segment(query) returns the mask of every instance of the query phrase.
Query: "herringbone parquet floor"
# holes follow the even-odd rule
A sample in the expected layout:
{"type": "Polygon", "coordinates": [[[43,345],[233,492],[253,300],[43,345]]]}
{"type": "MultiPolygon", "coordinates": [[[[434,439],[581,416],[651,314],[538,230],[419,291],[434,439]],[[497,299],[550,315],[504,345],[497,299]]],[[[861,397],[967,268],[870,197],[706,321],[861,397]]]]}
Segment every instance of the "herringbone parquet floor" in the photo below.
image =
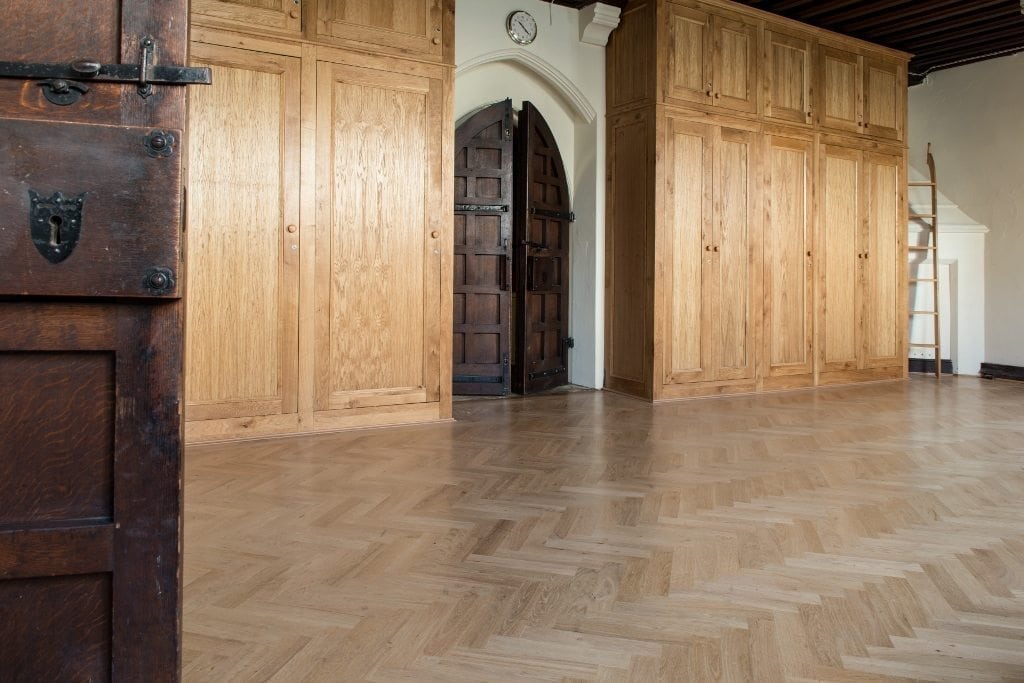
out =
{"type": "Polygon", "coordinates": [[[915,378],[908,382],[652,405],[605,393],[579,392],[522,399],[457,402],[457,423],[191,448],[186,464],[185,681],[526,681],[1024,681],[1024,384],[963,378],[915,378]]]}

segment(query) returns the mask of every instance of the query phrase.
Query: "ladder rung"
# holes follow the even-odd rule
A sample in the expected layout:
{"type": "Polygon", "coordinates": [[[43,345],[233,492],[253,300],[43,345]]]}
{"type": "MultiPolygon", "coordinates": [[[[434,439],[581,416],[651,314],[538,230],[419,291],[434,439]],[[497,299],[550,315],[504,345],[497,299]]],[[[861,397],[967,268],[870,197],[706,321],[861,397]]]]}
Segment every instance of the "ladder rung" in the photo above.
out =
{"type": "Polygon", "coordinates": [[[916,310],[908,312],[911,315],[938,315],[937,311],[916,310]]]}
{"type": "Polygon", "coordinates": [[[909,346],[913,348],[930,348],[935,349],[939,348],[939,345],[935,344],[921,343],[910,343],[909,346]]]}
{"type": "Polygon", "coordinates": [[[931,213],[908,213],[908,217],[913,219],[918,218],[935,218],[937,214],[931,213]]]}
{"type": "Polygon", "coordinates": [[[931,181],[910,181],[907,186],[914,187],[934,187],[936,182],[931,181]]]}
{"type": "Polygon", "coordinates": [[[911,245],[907,248],[912,251],[920,251],[933,250],[937,248],[934,246],[927,246],[911,245]]]}
{"type": "Polygon", "coordinates": [[[911,278],[909,281],[912,283],[921,282],[938,282],[937,278],[911,278]]]}

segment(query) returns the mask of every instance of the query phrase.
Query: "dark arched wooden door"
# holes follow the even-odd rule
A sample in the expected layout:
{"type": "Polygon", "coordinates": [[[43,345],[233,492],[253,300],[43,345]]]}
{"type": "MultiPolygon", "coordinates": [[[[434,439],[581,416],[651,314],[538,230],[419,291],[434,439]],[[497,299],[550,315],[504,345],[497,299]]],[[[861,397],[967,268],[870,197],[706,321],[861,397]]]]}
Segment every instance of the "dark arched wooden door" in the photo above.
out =
{"type": "Polygon", "coordinates": [[[548,124],[531,103],[525,102],[519,115],[516,135],[514,241],[517,246],[514,273],[516,297],[516,354],[512,371],[513,392],[532,393],[568,383],[568,351],[573,344],[569,331],[569,261],[570,227],[573,220],[567,181],[561,156],[548,124]]]}
{"type": "Polygon", "coordinates": [[[484,108],[459,126],[456,132],[455,167],[454,283],[453,342],[453,394],[506,395],[510,386],[510,312],[511,280],[510,248],[513,193],[513,112],[511,99],[484,108]]]}

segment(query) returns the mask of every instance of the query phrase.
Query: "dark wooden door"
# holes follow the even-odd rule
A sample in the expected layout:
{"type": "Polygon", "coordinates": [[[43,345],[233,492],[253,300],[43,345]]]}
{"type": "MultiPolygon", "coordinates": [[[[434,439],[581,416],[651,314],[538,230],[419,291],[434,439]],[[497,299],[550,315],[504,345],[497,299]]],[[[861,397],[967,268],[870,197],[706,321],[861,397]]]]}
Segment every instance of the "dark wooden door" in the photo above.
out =
{"type": "Polygon", "coordinates": [[[516,144],[514,240],[517,246],[514,273],[516,300],[516,347],[521,350],[513,364],[513,392],[528,394],[568,383],[568,352],[573,344],[569,331],[569,263],[570,227],[573,220],[564,166],[555,140],[547,123],[531,103],[525,102],[519,115],[516,144]]]}
{"type": "Polygon", "coordinates": [[[455,174],[453,393],[467,395],[504,395],[510,392],[510,313],[511,275],[510,248],[513,193],[512,186],[513,156],[513,113],[511,100],[505,100],[479,111],[457,128],[456,135],[455,174]]]}
{"type": "Polygon", "coordinates": [[[0,677],[5,681],[172,681],[180,675],[181,545],[182,194],[185,88],[166,84],[168,67],[186,64],[187,0],[7,0],[0,28],[0,282],[0,677]],[[135,65],[133,74],[99,65],[135,65]]]}

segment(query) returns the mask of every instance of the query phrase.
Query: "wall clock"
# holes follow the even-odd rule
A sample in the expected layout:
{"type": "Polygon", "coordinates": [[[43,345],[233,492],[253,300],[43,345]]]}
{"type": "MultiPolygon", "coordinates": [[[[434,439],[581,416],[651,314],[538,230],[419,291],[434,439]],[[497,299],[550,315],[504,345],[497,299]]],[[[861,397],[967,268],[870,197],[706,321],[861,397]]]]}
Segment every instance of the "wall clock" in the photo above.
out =
{"type": "Polygon", "coordinates": [[[523,10],[518,10],[510,13],[506,20],[506,29],[511,39],[518,44],[523,45],[528,45],[532,43],[537,36],[538,30],[537,22],[531,14],[523,10]]]}

